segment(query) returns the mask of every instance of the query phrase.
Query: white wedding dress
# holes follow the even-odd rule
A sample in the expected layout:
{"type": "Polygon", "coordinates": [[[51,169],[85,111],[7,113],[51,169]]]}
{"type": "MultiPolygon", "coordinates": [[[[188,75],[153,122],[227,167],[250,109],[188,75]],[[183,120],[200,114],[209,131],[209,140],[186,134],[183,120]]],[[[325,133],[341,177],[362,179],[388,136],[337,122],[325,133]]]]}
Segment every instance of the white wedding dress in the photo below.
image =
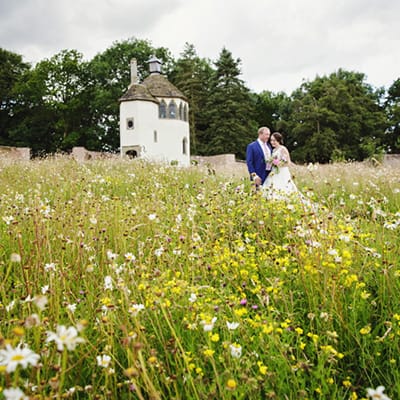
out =
{"type": "Polygon", "coordinates": [[[294,193],[298,193],[301,195],[292,179],[289,169],[287,165],[289,157],[287,150],[282,146],[277,147],[279,148],[273,150],[272,156],[273,158],[281,161],[285,165],[277,167],[273,166],[271,171],[264,183],[262,187],[264,197],[271,199],[284,199],[294,193]]]}

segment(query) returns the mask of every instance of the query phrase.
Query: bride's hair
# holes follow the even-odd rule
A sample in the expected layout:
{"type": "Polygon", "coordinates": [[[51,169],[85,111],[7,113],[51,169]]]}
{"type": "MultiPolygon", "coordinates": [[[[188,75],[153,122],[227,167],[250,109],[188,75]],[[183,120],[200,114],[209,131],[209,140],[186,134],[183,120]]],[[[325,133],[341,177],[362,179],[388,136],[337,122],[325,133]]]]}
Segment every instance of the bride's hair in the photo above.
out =
{"type": "Polygon", "coordinates": [[[272,133],[271,137],[274,137],[275,139],[279,144],[283,144],[283,137],[281,133],[279,132],[276,132],[272,133]]]}

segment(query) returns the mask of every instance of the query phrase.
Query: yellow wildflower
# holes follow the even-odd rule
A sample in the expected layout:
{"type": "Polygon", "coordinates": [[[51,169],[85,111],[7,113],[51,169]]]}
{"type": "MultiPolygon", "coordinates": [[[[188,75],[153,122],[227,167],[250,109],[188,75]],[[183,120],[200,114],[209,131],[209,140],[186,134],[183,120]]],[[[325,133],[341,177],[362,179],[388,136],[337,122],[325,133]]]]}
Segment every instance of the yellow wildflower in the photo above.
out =
{"type": "Polygon", "coordinates": [[[360,329],[360,334],[365,335],[369,334],[371,331],[371,326],[369,325],[366,326],[360,329]]]}
{"type": "Polygon", "coordinates": [[[264,325],[263,328],[263,333],[268,334],[272,333],[274,329],[272,324],[267,324],[269,325],[264,325]]]}
{"type": "Polygon", "coordinates": [[[360,297],[365,300],[369,297],[370,297],[371,294],[364,290],[364,291],[361,292],[360,297]]]}
{"type": "Polygon", "coordinates": [[[245,308],[239,308],[241,309],[236,309],[234,310],[234,314],[239,317],[240,317],[246,314],[247,313],[247,309],[245,308]]]}
{"type": "Polygon", "coordinates": [[[211,341],[214,342],[218,342],[220,339],[219,335],[216,333],[214,335],[213,333],[210,337],[211,341]]]}
{"type": "Polygon", "coordinates": [[[306,335],[312,339],[314,343],[317,343],[319,339],[319,336],[317,334],[309,333],[306,335]]]}
{"type": "Polygon", "coordinates": [[[227,389],[230,390],[234,390],[237,386],[237,384],[235,380],[233,379],[229,379],[226,384],[227,389]]]}
{"type": "Polygon", "coordinates": [[[347,379],[342,382],[343,386],[347,388],[350,388],[352,385],[350,380],[349,379],[348,377],[347,379]]]}
{"type": "Polygon", "coordinates": [[[13,330],[13,333],[17,336],[23,336],[24,334],[25,333],[23,328],[18,326],[19,327],[15,327],[13,330]]]}
{"type": "Polygon", "coordinates": [[[259,372],[263,375],[266,375],[267,371],[267,366],[266,366],[260,361],[258,361],[257,364],[259,368],[259,372]]]}
{"type": "Polygon", "coordinates": [[[210,349],[206,349],[203,353],[204,355],[208,357],[212,357],[214,355],[215,351],[210,349]]]}

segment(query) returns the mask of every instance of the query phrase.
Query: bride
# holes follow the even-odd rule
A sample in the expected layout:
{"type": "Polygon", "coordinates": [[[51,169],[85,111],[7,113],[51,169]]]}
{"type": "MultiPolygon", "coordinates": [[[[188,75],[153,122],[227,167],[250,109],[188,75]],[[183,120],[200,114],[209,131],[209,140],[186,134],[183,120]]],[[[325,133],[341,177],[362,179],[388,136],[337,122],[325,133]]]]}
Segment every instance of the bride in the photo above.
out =
{"type": "Polygon", "coordinates": [[[299,193],[298,189],[293,181],[289,170],[290,158],[289,152],[283,144],[283,136],[278,132],[274,132],[271,136],[270,140],[273,150],[271,158],[267,160],[267,169],[269,164],[271,171],[262,187],[264,196],[270,199],[284,199],[288,195],[294,193],[299,193]]]}

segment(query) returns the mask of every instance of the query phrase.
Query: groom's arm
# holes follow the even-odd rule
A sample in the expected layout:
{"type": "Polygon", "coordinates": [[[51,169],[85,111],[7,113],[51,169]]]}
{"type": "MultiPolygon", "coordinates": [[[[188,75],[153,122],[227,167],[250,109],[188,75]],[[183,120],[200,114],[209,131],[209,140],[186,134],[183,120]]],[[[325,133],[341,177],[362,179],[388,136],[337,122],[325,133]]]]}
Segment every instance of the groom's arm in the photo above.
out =
{"type": "Polygon", "coordinates": [[[250,175],[251,175],[256,172],[255,171],[253,152],[252,144],[250,144],[247,146],[246,155],[246,162],[248,170],[250,175]]]}
{"type": "Polygon", "coordinates": [[[254,148],[253,144],[249,144],[247,147],[246,154],[246,162],[249,173],[251,177],[252,178],[250,179],[255,181],[256,185],[260,185],[261,183],[261,179],[257,174],[255,169],[254,160],[254,148]]]}

